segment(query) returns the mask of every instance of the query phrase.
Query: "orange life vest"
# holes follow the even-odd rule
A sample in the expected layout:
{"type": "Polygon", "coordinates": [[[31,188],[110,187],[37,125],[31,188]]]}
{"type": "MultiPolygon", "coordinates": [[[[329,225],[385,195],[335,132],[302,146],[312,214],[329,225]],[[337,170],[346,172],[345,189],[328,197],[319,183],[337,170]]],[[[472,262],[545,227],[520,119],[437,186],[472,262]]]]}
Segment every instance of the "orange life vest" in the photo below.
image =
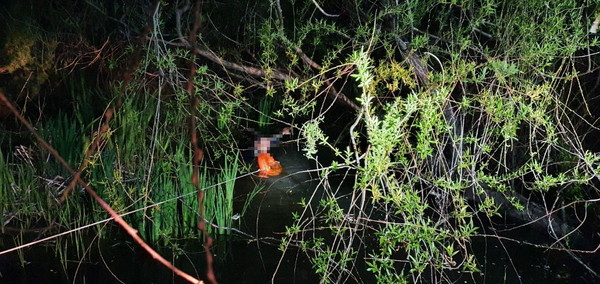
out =
{"type": "Polygon", "coordinates": [[[258,162],[258,166],[260,171],[258,176],[262,178],[267,178],[281,174],[282,170],[281,164],[277,161],[268,153],[259,153],[257,158],[258,162]]]}

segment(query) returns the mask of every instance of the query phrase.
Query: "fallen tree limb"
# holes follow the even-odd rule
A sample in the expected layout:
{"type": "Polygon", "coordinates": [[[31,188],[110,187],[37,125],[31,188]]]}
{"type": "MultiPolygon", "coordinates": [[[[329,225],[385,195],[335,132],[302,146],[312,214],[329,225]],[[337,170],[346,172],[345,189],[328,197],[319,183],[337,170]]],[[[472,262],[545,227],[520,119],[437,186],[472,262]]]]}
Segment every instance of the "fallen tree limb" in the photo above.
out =
{"type": "MultiPolygon", "coordinates": [[[[176,28],[181,43],[168,43],[166,44],[190,48],[194,53],[203,57],[219,65],[224,69],[237,71],[253,77],[264,78],[271,78],[282,81],[287,81],[300,77],[291,70],[288,74],[283,71],[277,69],[273,69],[268,72],[264,69],[240,64],[225,60],[212,51],[203,49],[197,46],[195,42],[188,41],[188,37],[184,37],[181,31],[181,17],[183,13],[190,9],[188,4],[176,11],[176,28]]],[[[333,84],[324,79],[326,86],[328,96],[335,101],[338,101],[347,106],[357,111],[361,108],[341,92],[337,90],[333,84]]],[[[321,66],[308,57],[300,48],[296,47],[295,51],[302,59],[304,63],[317,70],[322,70],[321,66]]]]}
{"type": "MultiPolygon", "coordinates": [[[[521,194],[515,192],[501,193],[488,188],[484,184],[484,194],[476,194],[473,189],[467,190],[466,195],[467,199],[478,204],[483,202],[486,197],[492,198],[497,205],[500,205],[502,216],[511,218],[524,222],[514,227],[503,230],[507,231],[529,226],[539,231],[546,231],[550,230],[554,234],[554,238],[559,239],[569,234],[574,230],[574,226],[570,225],[567,221],[557,216],[552,215],[578,203],[574,202],[548,212],[544,207],[537,203],[529,200],[521,194]],[[523,210],[519,210],[513,206],[508,197],[515,198],[520,204],[527,204],[523,210]]],[[[600,202],[600,200],[587,200],[582,202],[600,202]]]]}
{"type": "MultiPolygon", "coordinates": [[[[347,106],[359,112],[360,107],[345,95],[336,89],[334,85],[327,80],[324,80],[328,90],[327,93],[328,96],[335,101],[339,100],[340,101],[347,106]]],[[[298,47],[295,48],[296,53],[300,56],[303,62],[313,68],[320,71],[323,68],[319,64],[315,62],[310,58],[298,47]]]]}

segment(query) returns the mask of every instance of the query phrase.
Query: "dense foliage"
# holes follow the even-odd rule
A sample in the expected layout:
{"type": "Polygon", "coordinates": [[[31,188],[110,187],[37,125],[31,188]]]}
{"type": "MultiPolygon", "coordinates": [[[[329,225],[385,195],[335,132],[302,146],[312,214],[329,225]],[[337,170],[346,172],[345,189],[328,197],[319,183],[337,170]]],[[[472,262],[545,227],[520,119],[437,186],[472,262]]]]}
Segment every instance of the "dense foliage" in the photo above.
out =
{"type": "MultiPolygon", "coordinates": [[[[191,98],[201,98],[194,118],[204,152],[203,187],[218,186],[223,190],[207,191],[206,219],[220,227],[212,232],[219,235],[232,225],[233,180],[252,169],[240,161],[249,130],[273,131],[284,126],[292,126],[306,157],[312,160],[319,184],[312,200],[298,200],[304,209],[296,213],[278,247],[285,254],[300,250],[309,258],[318,277],[324,283],[360,282],[375,278],[379,284],[415,281],[453,281],[452,271],[479,272],[481,268],[469,243],[476,237],[500,237],[496,229],[515,230],[522,227],[543,232],[545,239],[533,244],[567,252],[597,278],[598,274],[582,257],[595,249],[600,236],[584,237],[598,220],[580,219],[580,214],[598,215],[600,163],[598,121],[598,39],[588,32],[600,8],[595,1],[502,1],[485,0],[341,1],[243,1],[197,3],[93,1],[71,4],[47,3],[35,8],[15,3],[0,11],[8,28],[1,34],[3,92],[20,105],[25,115],[36,122],[40,132],[70,164],[79,166],[104,199],[122,213],[135,211],[128,219],[149,238],[176,247],[175,238],[195,237],[198,201],[190,184],[191,156],[188,139],[191,98]],[[117,107],[109,131],[95,133],[107,107],[117,107]],[[103,136],[103,148],[92,156],[84,155],[96,136],[103,136]],[[198,18],[201,25],[196,42],[189,42],[189,33],[198,18]],[[191,67],[194,71],[192,95],[186,88],[191,67]],[[504,218],[516,221],[516,226],[493,225],[504,218]],[[56,100],[53,94],[60,90],[68,95],[56,100]],[[56,101],[67,98],[71,103],[66,107],[56,101]],[[93,76],[104,83],[93,87],[93,76]],[[181,196],[179,203],[169,202],[173,196],[181,196]]],[[[19,144],[30,136],[7,135],[19,127],[8,122],[6,112],[0,109],[0,119],[7,121],[0,137],[0,193],[3,224],[25,228],[38,224],[51,225],[60,215],[60,226],[73,229],[99,218],[81,194],[69,197],[67,206],[79,214],[77,219],[53,202],[61,196],[54,185],[67,175],[58,164],[45,162],[47,154],[19,144]]]]}

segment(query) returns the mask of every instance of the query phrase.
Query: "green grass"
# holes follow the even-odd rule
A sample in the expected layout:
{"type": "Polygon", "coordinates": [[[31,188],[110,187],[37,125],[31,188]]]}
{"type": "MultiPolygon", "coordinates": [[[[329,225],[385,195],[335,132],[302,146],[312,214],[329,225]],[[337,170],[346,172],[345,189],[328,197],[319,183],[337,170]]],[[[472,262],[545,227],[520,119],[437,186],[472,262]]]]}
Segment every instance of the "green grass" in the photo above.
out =
{"type": "Polygon", "coordinates": [[[211,177],[205,172],[203,173],[201,186],[205,194],[205,219],[209,222],[218,226],[216,230],[209,227],[209,233],[214,232],[219,235],[225,235],[230,234],[230,230],[225,229],[232,227],[234,187],[238,171],[238,160],[237,156],[233,156],[232,161],[226,160],[223,166],[215,176],[211,177]]]}
{"type": "Polygon", "coordinates": [[[271,123],[271,116],[273,112],[275,106],[274,97],[266,96],[260,100],[258,110],[258,123],[259,131],[266,133],[270,131],[269,127],[271,123]]]}
{"type": "MultiPolygon", "coordinates": [[[[152,243],[175,248],[179,247],[178,242],[183,239],[197,239],[202,233],[198,230],[199,212],[197,190],[205,190],[205,219],[221,228],[206,227],[216,240],[231,233],[225,228],[232,227],[234,186],[241,167],[238,153],[215,145],[231,144],[231,119],[237,119],[232,113],[239,108],[238,104],[230,105],[228,116],[219,116],[218,131],[210,136],[202,136],[205,149],[218,149],[215,156],[206,158],[202,165],[201,187],[195,188],[191,183],[192,167],[188,125],[188,114],[185,106],[178,104],[164,104],[157,114],[157,99],[151,95],[145,94],[131,85],[122,93],[115,93],[112,101],[120,101],[120,105],[109,125],[109,131],[106,135],[107,142],[103,150],[91,156],[82,177],[106,202],[118,212],[123,214],[136,211],[123,217],[138,230],[143,237],[152,243]]],[[[60,231],[74,229],[105,219],[109,216],[77,186],[61,206],[57,202],[62,191],[50,183],[60,177],[70,180],[70,175],[46,151],[42,151],[32,142],[33,166],[9,153],[0,152],[0,221],[4,223],[10,218],[9,226],[22,229],[29,229],[54,223],[59,226],[45,234],[51,235],[60,231]]],[[[75,104],[72,113],[60,112],[39,124],[40,133],[74,169],[83,163],[85,152],[92,141],[92,132],[98,128],[103,114],[94,114],[93,97],[99,96],[99,92],[86,86],[85,81],[74,81],[69,84],[75,104]]],[[[58,239],[53,249],[66,267],[69,259],[76,257],[84,260],[93,237],[103,238],[115,233],[102,224],[90,229],[76,232],[58,239]]],[[[209,133],[214,122],[209,119],[200,123],[200,133],[209,133]]],[[[15,236],[16,245],[29,241],[23,233],[15,236]]],[[[3,149],[14,149],[9,140],[2,136],[3,149]]],[[[210,106],[204,105],[209,112],[215,109],[210,106]]]]}

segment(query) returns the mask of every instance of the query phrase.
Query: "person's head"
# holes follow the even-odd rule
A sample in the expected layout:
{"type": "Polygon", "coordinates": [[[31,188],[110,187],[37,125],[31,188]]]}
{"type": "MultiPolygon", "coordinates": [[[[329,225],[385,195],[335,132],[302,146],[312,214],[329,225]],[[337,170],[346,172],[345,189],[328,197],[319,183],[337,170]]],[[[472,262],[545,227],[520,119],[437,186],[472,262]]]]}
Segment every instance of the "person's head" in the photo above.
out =
{"type": "Polygon", "coordinates": [[[285,127],[287,128],[283,128],[279,134],[276,134],[270,137],[259,137],[255,139],[254,144],[254,149],[255,155],[257,155],[261,153],[269,153],[271,149],[271,148],[276,146],[280,143],[280,139],[284,136],[291,135],[291,127],[285,127]]]}
{"type": "Polygon", "coordinates": [[[271,147],[272,142],[270,137],[261,137],[256,140],[255,139],[254,145],[255,151],[258,153],[268,153],[271,147]]]}

